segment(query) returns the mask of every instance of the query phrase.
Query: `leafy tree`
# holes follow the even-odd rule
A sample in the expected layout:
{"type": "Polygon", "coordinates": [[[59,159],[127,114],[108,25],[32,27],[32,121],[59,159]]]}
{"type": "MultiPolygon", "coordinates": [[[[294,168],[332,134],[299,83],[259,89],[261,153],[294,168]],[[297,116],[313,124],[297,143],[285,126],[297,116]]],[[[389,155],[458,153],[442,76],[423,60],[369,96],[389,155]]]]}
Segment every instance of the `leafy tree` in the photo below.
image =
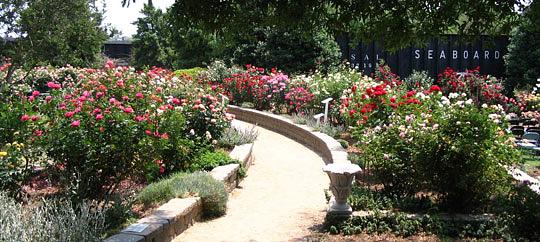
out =
{"type": "Polygon", "coordinates": [[[145,66],[157,66],[170,68],[172,65],[171,56],[173,56],[172,50],[168,48],[169,36],[170,35],[169,28],[166,28],[165,14],[160,9],[156,9],[152,4],[145,4],[141,12],[144,16],[138,19],[135,23],[137,26],[137,32],[134,36],[132,44],[133,44],[132,64],[137,68],[141,68],[145,66]]]}
{"type": "Polygon", "coordinates": [[[70,64],[74,66],[94,66],[100,59],[100,54],[102,46],[107,37],[105,32],[100,27],[101,19],[101,15],[91,4],[88,0],[74,0],[70,1],[56,0],[34,0],[28,2],[28,7],[24,9],[21,13],[19,24],[24,37],[21,40],[21,44],[27,55],[24,61],[26,65],[45,65],[62,66],[66,64],[70,64]]]}
{"type": "Polygon", "coordinates": [[[230,41],[225,49],[225,54],[222,56],[231,58],[231,63],[242,64],[252,64],[260,67],[269,68],[277,67],[287,73],[305,73],[317,69],[323,71],[339,66],[341,56],[339,47],[334,38],[323,31],[314,34],[304,35],[298,31],[292,30],[282,30],[274,28],[266,28],[264,29],[257,29],[251,34],[254,38],[239,36],[234,41],[230,41]]]}
{"type": "Polygon", "coordinates": [[[507,92],[510,94],[517,87],[523,87],[533,85],[540,76],[540,2],[534,1],[525,11],[523,21],[512,32],[510,39],[510,43],[508,47],[508,52],[505,57],[506,67],[508,78],[505,83],[507,92]]]}
{"type": "Polygon", "coordinates": [[[99,63],[101,48],[107,37],[104,30],[100,28],[102,17],[95,7],[93,1],[85,0],[64,1],[60,0],[35,0],[31,1],[15,0],[0,0],[0,5],[4,8],[0,12],[0,26],[4,27],[8,33],[14,33],[15,39],[10,43],[6,43],[0,55],[11,58],[14,67],[21,66],[29,68],[38,65],[45,65],[62,66],[68,64],[75,66],[92,66],[99,63]]]}

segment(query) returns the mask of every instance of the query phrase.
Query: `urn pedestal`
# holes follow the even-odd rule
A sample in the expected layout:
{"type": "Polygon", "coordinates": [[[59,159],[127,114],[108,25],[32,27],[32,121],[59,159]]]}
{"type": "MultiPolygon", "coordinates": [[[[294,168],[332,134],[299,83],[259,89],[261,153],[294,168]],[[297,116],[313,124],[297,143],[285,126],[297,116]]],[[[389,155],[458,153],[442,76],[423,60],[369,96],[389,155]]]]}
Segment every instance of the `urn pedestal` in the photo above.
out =
{"type": "Polygon", "coordinates": [[[355,174],[361,171],[361,169],[358,165],[354,164],[328,164],[322,170],[327,173],[330,179],[330,189],[333,195],[333,197],[330,201],[329,207],[327,211],[327,215],[348,216],[352,214],[352,209],[347,203],[347,197],[351,194],[352,183],[355,174]]]}

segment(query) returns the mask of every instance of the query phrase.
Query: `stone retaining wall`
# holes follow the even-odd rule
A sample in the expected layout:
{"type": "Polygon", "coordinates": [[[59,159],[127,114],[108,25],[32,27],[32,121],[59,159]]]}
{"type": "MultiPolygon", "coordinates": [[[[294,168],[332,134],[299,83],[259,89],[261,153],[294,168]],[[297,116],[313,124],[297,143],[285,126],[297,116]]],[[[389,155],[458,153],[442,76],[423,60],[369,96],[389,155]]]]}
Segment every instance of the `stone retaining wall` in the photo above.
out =
{"type": "Polygon", "coordinates": [[[312,128],[305,125],[294,124],[291,120],[281,116],[256,110],[237,107],[238,106],[228,105],[228,112],[235,115],[236,119],[255,124],[283,135],[295,140],[309,147],[321,156],[326,164],[333,163],[351,163],[347,158],[347,153],[340,143],[326,134],[318,132],[313,132],[312,128]]]}
{"type": "MultiPolygon", "coordinates": [[[[105,242],[169,242],[196,222],[200,221],[202,213],[202,203],[200,198],[196,197],[190,198],[175,198],[157,208],[152,214],[139,220],[120,232],[106,239],[105,242]]],[[[226,188],[230,193],[237,186],[240,179],[239,172],[240,164],[230,164],[228,165],[220,166],[213,169],[210,174],[213,178],[224,183],[226,188]]],[[[240,161],[245,168],[249,167],[253,159],[252,152],[253,148],[253,144],[244,144],[246,145],[236,146],[230,154],[231,157],[240,161]]]]}

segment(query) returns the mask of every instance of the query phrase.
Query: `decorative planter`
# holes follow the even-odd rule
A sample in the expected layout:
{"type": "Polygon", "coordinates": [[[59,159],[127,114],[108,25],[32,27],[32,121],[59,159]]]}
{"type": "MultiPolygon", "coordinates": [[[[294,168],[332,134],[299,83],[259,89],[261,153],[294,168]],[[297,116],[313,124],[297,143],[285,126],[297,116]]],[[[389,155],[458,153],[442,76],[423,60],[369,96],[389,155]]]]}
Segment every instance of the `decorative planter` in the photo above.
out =
{"type": "Polygon", "coordinates": [[[361,169],[358,165],[354,164],[338,163],[327,164],[322,170],[327,173],[330,179],[330,189],[334,196],[334,197],[330,202],[330,206],[327,211],[329,215],[343,215],[347,216],[352,214],[352,209],[347,203],[347,197],[351,194],[352,183],[355,174],[361,171],[361,169]]]}

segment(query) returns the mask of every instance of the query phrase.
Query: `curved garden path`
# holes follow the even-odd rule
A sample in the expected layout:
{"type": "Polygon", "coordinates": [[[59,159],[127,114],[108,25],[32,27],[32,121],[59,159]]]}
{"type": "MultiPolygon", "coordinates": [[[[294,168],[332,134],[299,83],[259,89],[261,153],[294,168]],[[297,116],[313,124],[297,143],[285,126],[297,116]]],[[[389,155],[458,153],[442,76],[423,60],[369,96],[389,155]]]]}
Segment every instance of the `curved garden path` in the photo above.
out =
{"type": "MultiPolygon", "coordinates": [[[[325,216],[326,202],[323,190],[328,187],[329,181],[326,174],[322,172],[323,160],[314,152],[302,145],[286,137],[263,128],[257,127],[259,134],[253,150],[255,159],[247,173],[247,177],[240,183],[240,187],[236,189],[230,194],[226,216],[204,222],[198,222],[174,239],[175,242],[186,241],[290,241],[300,240],[311,233],[313,229],[322,224],[325,216]]],[[[246,125],[248,124],[235,121],[237,125],[246,125]]]]}

